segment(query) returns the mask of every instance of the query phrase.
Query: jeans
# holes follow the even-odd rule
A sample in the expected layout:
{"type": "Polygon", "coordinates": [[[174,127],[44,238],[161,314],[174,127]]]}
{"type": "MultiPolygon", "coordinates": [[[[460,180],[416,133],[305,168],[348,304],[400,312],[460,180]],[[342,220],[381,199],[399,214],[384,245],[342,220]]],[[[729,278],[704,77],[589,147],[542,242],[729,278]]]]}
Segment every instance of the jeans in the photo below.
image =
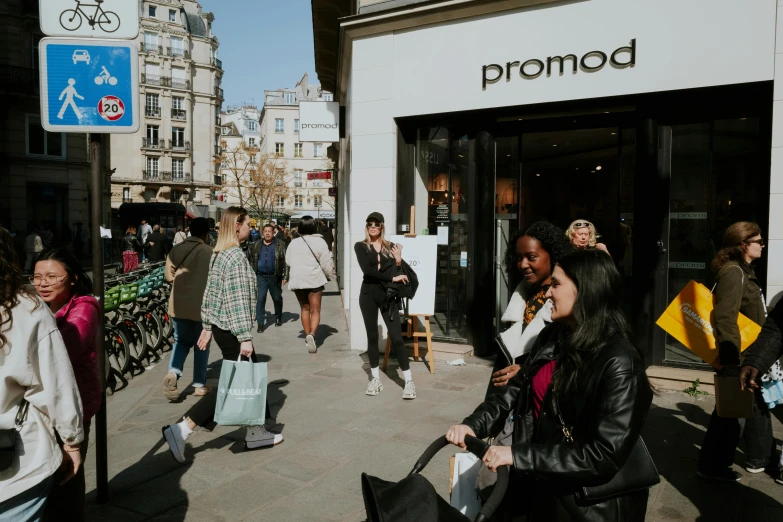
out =
{"type": "Polygon", "coordinates": [[[174,337],[175,341],[172,355],[170,360],[169,371],[176,374],[178,379],[182,376],[183,366],[189,352],[193,347],[194,353],[193,386],[196,388],[206,386],[207,368],[209,357],[209,345],[206,350],[200,350],[196,345],[198,339],[202,330],[202,323],[199,321],[172,317],[174,329],[174,337]]]}
{"type": "Polygon", "coordinates": [[[766,468],[770,463],[774,453],[775,443],[773,436],[770,412],[761,398],[761,392],[757,390],[751,418],[745,419],[722,418],[717,415],[717,411],[713,411],[702,445],[698,467],[703,472],[714,472],[724,470],[733,464],[735,451],[741,439],[744,439],[746,447],[746,467],[755,468],[766,468]]]}
{"type": "Polygon", "coordinates": [[[282,317],[283,304],[282,287],[282,276],[257,274],[258,292],[258,298],[256,308],[256,320],[259,325],[265,325],[265,311],[267,290],[271,295],[274,305],[275,315],[278,319],[282,317]]]}
{"type": "Polygon", "coordinates": [[[17,522],[21,521],[30,522],[37,522],[41,520],[46,502],[54,480],[54,474],[33,487],[1,503],[0,504],[0,522],[17,522]]]}
{"type": "MultiPolygon", "coordinates": [[[[378,315],[385,301],[385,293],[376,285],[369,285],[363,284],[360,291],[359,305],[364,320],[368,341],[368,356],[371,368],[377,368],[379,364],[379,354],[378,315]]],[[[392,342],[392,349],[402,371],[409,371],[409,357],[402,338],[399,311],[395,304],[389,309],[382,311],[382,316],[392,342]]]]}

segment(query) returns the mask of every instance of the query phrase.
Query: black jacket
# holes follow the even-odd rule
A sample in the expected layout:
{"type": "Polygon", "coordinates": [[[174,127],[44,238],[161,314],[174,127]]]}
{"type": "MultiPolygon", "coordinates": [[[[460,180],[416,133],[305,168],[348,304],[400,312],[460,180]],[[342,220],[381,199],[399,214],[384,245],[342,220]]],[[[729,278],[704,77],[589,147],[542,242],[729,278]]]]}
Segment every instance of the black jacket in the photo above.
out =
{"type": "Polygon", "coordinates": [[[122,243],[124,253],[126,251],[141,252],[141,245],[136,235],[130,234],[126,234],[123,238],[122,243]]]}
{"type": "MultiPolygon", "coordinates": [[[[290,274],[290,267],[286,264],[285,255],[287,246],[285,242],[282,238],[274,237],[272,240],[275,246],[275,275],[281,277],[287,281],[290,274]]],[[[258,259],[261,248],[265,241],[262,237],[261,240],[250,243],[247,250],[247,257],[252,269],[254,273],[258,273],[258,259]]]]}
{"type": "Polygon", "coordinates": [[[762,374],[767,372],[776,361],[783,356],[783,303],[779,303],[769,314],[756,341],[744,352],[744,359],[743,364],[757,368],[762,374]]]}
{"type": "Polygon", "coordinates": [[[386,285],[392,282],[393,278],[402,272],[402,267],[398,267],[393,256],[388,256],[378,253],[373,247],[368,245],[362,241],[356,242],[354,248],[357,259],[363,274],[363,284],[370,285],[376,285],[382,288],[385,293],[386,285]],[[378,267],[380,261],[380,270],[378,267]]]}
{"type": "Polygon", "coordinates": [[[481,438],[498,434],[511,411],[515,412],[512,450],[514,463],[511,483],[506,498],[508,503],[524,502],[532,506],[531,521],[626,521],[644,520],[647,492],[624,497],[587,507],[576,506],[573,492],[578,487],[600,485],[611,479],[626,461],[640,434],[652,400],[652,394],[641,359],[632,345],[617,335],[613,336],[585,371],[577,393],[558,401],[566,424],[571,425],[575,443],[565,442],[560,423],[553,409],[552,387],[546,393],[538,420],[533,416],[532,377],[545,363],[556,358],[560,344],[567,342],[560,326],[554,323],[542,331],[523,369],[511,381],[503,394],[491,396],[463,421],[481,438]]]}
{"type": "Polygon", "coordinates": [[[146,241],[149,246],[148,251],[148,257],[150,262],[157,262],[164,261],[169,251],[169,247],[168,238],[162,233],[160,231],[151,233],[146,241]],[[154,245],[150,244],[154,242],[154,245]]]}

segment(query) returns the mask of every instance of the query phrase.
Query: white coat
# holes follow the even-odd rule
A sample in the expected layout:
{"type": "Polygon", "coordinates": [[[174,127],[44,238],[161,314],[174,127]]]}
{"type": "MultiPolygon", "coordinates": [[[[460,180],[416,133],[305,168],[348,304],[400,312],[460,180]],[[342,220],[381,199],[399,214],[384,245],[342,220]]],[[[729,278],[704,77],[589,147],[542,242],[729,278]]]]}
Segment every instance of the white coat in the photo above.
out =
{"type": "Polygon", "coordinates": [[[311,289],[321,287],[331,280],[334,268],[330,250],[323,238],[320,234],[313,234],[297,238],[291,242],[286,251],[286,264],[290,267],[289,286],[290,290],[311,289]]]}

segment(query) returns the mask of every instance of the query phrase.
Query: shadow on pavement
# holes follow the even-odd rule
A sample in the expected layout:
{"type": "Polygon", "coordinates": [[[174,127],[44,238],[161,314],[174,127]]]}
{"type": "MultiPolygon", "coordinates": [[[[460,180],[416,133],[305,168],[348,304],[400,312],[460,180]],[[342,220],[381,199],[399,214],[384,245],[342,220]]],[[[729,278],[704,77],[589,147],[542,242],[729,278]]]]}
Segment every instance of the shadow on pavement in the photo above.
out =
{"type": "MultiPolygon", "coordinates": [[[[699,451],[710,416],[698,405],[678,402],[677,409],[668,409],[652,405],[642,434],[660,474],[676,492],[668,490],[668,485],[658,486],[664,488],[657,498],[651,497],[651,509],[646,517],[650,520],[691,520],[697,522],[756,522],[760,520],[783,520],[783,487],[775,484],[772,478],[766,476],[755,480],[769,480],[769,490],[774,496],[741,483],[715,483],[702,480],[696,477],[696,471],[699,451]]],[[[734,461],[740,468],[744,463],[744,455],[734,461]]],[[[745,474],[744,480],[750,478],[745,474]]]]}

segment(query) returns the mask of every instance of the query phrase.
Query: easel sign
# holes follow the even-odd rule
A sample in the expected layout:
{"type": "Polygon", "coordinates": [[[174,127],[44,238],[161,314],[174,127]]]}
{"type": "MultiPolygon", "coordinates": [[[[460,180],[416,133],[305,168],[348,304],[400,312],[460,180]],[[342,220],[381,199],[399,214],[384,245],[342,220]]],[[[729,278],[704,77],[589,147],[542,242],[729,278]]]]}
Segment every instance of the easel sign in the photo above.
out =
{"type": "Polygon", "coordinates": [[[398,235],[387,236],[388,240],[396,244],[402,245],[402,257],[411,267],[415,271],[419,281],[419,285],[415,297],[409,302],[409,315],[434,315],[435,297],[435,287],[437,264],[437,236],[423,236],[409,237],[398,235]]]}

